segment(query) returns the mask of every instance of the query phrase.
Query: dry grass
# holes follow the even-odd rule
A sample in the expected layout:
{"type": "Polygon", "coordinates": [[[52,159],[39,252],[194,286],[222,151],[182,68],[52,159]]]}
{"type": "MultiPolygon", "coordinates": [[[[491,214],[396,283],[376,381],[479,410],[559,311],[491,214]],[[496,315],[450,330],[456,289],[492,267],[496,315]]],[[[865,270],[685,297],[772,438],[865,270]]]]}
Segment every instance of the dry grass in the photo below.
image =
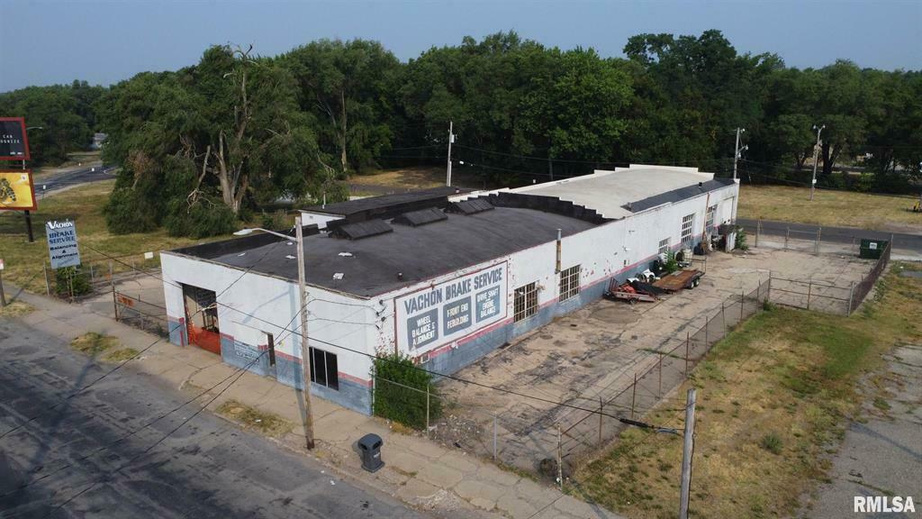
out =
{"type": "Polygon", "coordinates": [[[264,412],[235,400],[231,399],[219,406],[216,412],[240,424],[246,429],[250,429],[255,430],[263,435],[276,438],[280,438],[292,430],[293,425],[279,416],[272,413],[264,412]]]}
{"type": "Polygon", "coordinates": [[[445,170],[441,168],[421,167],[419,168],[410,168],[382,171],[371,174],[353,176],[349,181],[361,185],[372,185],[407,189],[414,188],[430,188],[445,185],[445,170]]]}
{"type": "Polygon", "coordinates": [[[34,311],[34,307],[23,302],[19,301],[14,301],[1,308],[0,306],[0,317],[17,317],[25,315],[34,311]]]}
{"type": "MultiPolygon", "coordinates": [[[[114,180],[93,183],[63,192],[39,201],[39,209],[33,215],[34,243],[28,243],[22,213],[0,212],[0,250],[6,265],[3,279],[34,292],[41,292],[45,290],[42,266],[49,259],[44,230],[45,221],[71,219],[76,222],[77,233],[84,265],[95,260],[106,261],[104,255],[91,251],[90,247],[107,255],[118,256],[175,248],[204,241],[168,236],[165,230],[161,229],[154,232],[123,235],[113,235],[108,232],[102,210],[114,185],[114,180]]],[[[124,270],[128,268],[115,263],[115,271],[124,270]]]]}
{"type": "Polygon", "coordinates": [[[104,360],[108,362],[119,363],[127,361],[137,356],[139,352],[135,349],[131,348],[123,348],[112,352],[107,355],[104,360]]]}
{"type": "Polygon", "coordinates": [[[786,221],[895,231],[911,230],[922,231],[922,214],[909,211],[915,202],[912,198],[866,194],[860,193],[816,190],[814,202],[809,201],[809,189],[781,186],[758,186],[742,185],[738,213],[739,218],[786,221]]]}
{"type": "MultiPolygon", "coordinates": [[[[859,377],[881,365],[881,354],[900,342],[922,340],[922,280],[893,274],[881,280],[874,300],[850,318],[778,308],[755,316],[716,346],[707,360],[700,364],[676,394],[684,397],[687,387],[698,388],[695,458],[690,509],[696,517],[773,517],[789,515],[797,505],[795,498],[824,478],[828,467],[827,453],[835,450],[843,437],[845,421],[858,415],[862,401],[875,396],[858,394],[859,377]]],[[[634,518],[674,517],[678,501],[682,438],[629,428],[611,451],[574,471],[576,493],[634,518]]],[[[644,421],[682,428],[681,398],[677,397],[662,407],[672,409],[653,412],[644,421]]]]}
{"type": "Polygon", "coordinates": [[[71,341],[71,347],[75,350],[91,356],[95,356],[102,352],[112,349],[118,345],[118,339],[111,336],[104,336],[95,332],[90,332],[76,338],[71,341]]]}

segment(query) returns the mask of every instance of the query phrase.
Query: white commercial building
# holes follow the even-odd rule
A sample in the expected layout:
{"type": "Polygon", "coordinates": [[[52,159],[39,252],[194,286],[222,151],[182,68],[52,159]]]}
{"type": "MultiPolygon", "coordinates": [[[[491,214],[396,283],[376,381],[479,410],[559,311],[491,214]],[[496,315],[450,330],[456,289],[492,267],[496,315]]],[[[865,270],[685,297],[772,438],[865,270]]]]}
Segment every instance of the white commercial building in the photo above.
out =
{"type": "MultiPolygon", "coordinates": [[[[693,246],[716,232],[719,225],[735,221],[739,184],[688,168],[637,165],[575,178],[499,191],[463,193],[448,188],[339,203],[304,210],[305,223],[313,222],[325,228],[307,227],[304,250],[309,297],[308,311],[312,393],[365,413],[371,413],[372,359],[381,352],[408,355],[433,372],[451,374],[522,334],[600,297],[613,277],[622,280],[649,267],[660,252],[693,246]]],[[[302,385],[299,328],[295,242],[265,234],[163,252],[162,265],[171,341],[182,346],[197,345],[222,356],[225,361],[294,386],[302,385]]]]}

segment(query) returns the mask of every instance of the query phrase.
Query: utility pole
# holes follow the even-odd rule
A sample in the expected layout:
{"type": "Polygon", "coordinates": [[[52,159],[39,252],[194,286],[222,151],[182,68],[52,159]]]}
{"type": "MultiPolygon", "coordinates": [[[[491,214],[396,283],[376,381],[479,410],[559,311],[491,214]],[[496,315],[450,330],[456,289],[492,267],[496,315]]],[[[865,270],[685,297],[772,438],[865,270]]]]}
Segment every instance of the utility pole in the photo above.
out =
{"type": "Polygon", "coordinates": [[[452,167],[452,161],[451,157],[452,143],[454,142],[453,125],[453,121],[450,122],[448,145],[447,173],[446,185],[451,187],[452,167]]]}
{"type": "Polygon", "coordinates": [[[817,138],[816,143],[814,148],[813,165],[813,172],[812,176],[810,196],[810,200],[813,201],[815,189],[818,158],[819,150],[821,140],[821,133],[824,128],[825,130],[825,125],[818,127],[814,124],[813,129],[817,130],[817,138]]]}
{"type": "Polygon", "coordinates": [[[733,167],[733,179],[736,180],[737,178],[737,163],[739,158],[741,158],[741,153],[747,149],[748,149],[748,146],[744,146],[743,148],[740,148],[740,142],[741,134],[747,130],[738,127],[736,130],[736,138],[734,158],[733,167]]]}
{"type": "Polygon", "coordinates": [[[694,446],[694,437],[696,390],[692,388],[687,391],[686,413],[684,435],[684,444],[683,453],[679,519],[688,519],[688,508],[690,489],[692,457],[694,446]]]}
{"type": "Polygon", "coordinates": [[[307,297],[302,216],[298,214],[295,220],[297,248],[298,276],[298,281],[300,304],[300,320],[302,371],[302,392],[305,404],[304,426],[306,439],[306,449],[311,450],[315,447],[310,387],[311,382],[310,375],[310,365],[311,361],[309,353],[307,307],[307,297]]]}

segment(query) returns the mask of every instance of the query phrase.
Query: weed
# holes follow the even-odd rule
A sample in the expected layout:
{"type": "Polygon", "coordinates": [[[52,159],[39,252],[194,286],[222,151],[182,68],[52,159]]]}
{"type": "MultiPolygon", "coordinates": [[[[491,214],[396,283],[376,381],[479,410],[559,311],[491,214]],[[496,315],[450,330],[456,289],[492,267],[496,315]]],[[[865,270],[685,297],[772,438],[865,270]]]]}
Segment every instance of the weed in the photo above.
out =
{"type": "Polygon", "coordinates": [[[127,361],[134,358],[138,355],[139,351],[132,348],[123,348],[112,352],[107,355],[104,360],[109,362],[118,363],[127,361]]]}
{"type": "Polygon", "coordinates": [[[225,402],[217,408],[216,412],[235,421],[247,429],[253,429],[264,435],[278,438],[290,432],[293,428],[292,424],[279,416],[272,413],[264,412],[231,399],[225,402]]]}
{"type": "Polygon", "coordinates": [[[95,356],[102,352],[110,349],[118,344],[118,340],[114,337],[108,336],[104,336],[98,333],[90,332],[76,338],[71,341],[71,347],[77,351],[91,356],[95,356]]]}
{"type": "Polygon", "coordinates": [[[772,432],[764,435],[760,441],[760,446],[764,449],[776,455],[781,454],[783,447],[783,441],[780,436],[772,432]]]}

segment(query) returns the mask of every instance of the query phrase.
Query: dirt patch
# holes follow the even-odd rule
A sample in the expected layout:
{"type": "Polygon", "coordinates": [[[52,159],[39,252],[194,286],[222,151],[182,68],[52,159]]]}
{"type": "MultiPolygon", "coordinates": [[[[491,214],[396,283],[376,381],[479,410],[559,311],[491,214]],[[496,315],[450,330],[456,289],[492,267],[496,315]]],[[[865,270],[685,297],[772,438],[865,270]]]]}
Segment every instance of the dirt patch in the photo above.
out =
{"type": "Polygon", "coordinates": [[[225,402],[217,408],[216,412],[221,415],[239,424],[244,428],[254,430],[266,436],[277,438],[281,438],[293,429],[293,425],[276,414],[265,412],[259,410],[232,399],[225,402]]]}
{"type": "Polygon", "coordinates": [[[75,350],[91,356],[95,356],[118,345],[118,338],[110,336],[104,336],[95,332],[90,332],[76,338],[71,341],[71,347],[75,350]]]}

